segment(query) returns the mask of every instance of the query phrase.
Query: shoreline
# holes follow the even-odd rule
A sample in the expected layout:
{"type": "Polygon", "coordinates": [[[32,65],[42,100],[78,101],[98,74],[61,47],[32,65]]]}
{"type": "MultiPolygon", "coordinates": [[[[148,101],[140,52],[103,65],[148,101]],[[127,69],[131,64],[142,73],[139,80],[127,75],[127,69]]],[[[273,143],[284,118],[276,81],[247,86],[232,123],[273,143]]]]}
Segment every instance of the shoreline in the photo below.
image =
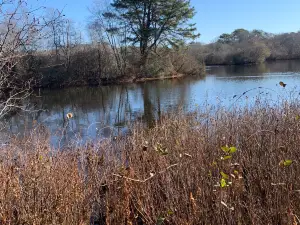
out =
{"type": "Polygon", "coordinates": [[[60,86],[53,85],[53,86],[46,86],[41,85],[33,88],[34,90],[45,89],[49,89],[53,90],[58,89],[81,87],[95,87],[99,86],[118,85],[131,84],[138,83],[142,83],[154,81],[160,81],[165,80],[178,79],[185,78],[191,76],[195,77],[198,76],[202,77],[206,74],[192,75],[177,74],[177,75],[168,76],[162,77],[146,77],[132,78],[134,77],[122,78],[120,77],[118,78],[106,80],[104,79],[97,83],[93,84],[89,84],[82,81],[76,81],[68,84],[64,84],[60,86]]]}
{"type": "Polygon", "coordinates": [[[189,75],[179,74],[177,75],[175,75],[163,77],[145,78],[138,78],[133,82],[137,83],[140,83],[150,81],[162,80],[177,79],[186,77],[189,75]]]}
{"type": "Polygon", "coordinates": [[[242,66],[257,65],[263,63],[267,63],[279,61],[287,61],[300,60],[300,58],[291,58],[289,59],[267,59],[263,62],[259,63],[260,62],[254,63],[242,63],[238,64],[230,63],[214,64],[205,64],[206,67],[219,66],[242,66]]]}

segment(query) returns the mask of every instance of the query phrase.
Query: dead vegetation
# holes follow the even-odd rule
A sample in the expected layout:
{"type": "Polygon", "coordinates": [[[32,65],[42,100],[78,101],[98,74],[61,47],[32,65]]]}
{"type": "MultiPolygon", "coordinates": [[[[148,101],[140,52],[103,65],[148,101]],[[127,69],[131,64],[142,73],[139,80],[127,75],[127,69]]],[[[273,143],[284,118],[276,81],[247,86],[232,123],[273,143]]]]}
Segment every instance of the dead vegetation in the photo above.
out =
{"type": "Polygon", "coordinates": [[[114,139],[87,145],[80,149],[71,148],[62,150],[51,149],[47,141],[38,139],[36,134],[21,140],[15,139],[7,146],[1,148],[0,177],[2,185],[0,192],[0,224],[299,224],[300,208],[299,148],[300,142],[300,130],[299,103],[283,103],[279,106],[268,105],[257,102],[253,108],[234,109],[227,111],[223,108],[202,110],[188,115],[171,114],[163,116],[152,129],[145,129],[144,124],[134,124],[131,135],[123,139],[114,139]]]}

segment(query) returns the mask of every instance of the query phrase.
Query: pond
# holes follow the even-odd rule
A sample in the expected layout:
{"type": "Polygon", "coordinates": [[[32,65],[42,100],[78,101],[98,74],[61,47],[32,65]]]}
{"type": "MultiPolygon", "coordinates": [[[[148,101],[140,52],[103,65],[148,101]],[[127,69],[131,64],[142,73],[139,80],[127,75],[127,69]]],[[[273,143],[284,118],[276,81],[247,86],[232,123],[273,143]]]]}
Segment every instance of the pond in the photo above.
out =
{"type": "Polygon", "coordinates": [[[4,132],[21,136],[39,124],[49,131],[49,136],[52,144],[58,147],[65,143],[72,141],[81,144],[89,140],[115,135],[126,132],[126,124],[132,121],[141,120],[149,124],[163,112],[176,110],[180,107],[186,112],[204,104],[219,105],[226,107],[233,107],[244,104],[255,99],[258,95],[275,100],[280,96],[288,96],[291,91],[297,92],[300,84],[300,60],[271,62],[258,65],[236,66],[215,66],[207,67],[207,75],[203,77],[189,77],[181,79],[154,81],[144,83],[95,87],[72,88],[57,90],[40,90],[33,95],[30,100],[30,105],[33,106],[31,112],[22,112],[7,120],[7,126],[4,132]],[[66,113],[73,113],[74,117],[69,122],[66,118],[66,113]],[[287,88],[282,88],[278,85],[280,81],[286,82],[287,88]]]}

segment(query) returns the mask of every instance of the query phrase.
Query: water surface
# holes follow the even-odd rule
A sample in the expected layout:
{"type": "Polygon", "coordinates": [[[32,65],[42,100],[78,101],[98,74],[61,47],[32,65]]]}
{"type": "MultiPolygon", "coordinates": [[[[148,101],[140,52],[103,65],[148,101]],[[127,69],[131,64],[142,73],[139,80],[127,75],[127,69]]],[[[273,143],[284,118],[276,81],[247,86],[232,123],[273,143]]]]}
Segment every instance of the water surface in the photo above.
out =
{"type": "Polygon", "coordinates": [[[300,61],[279,61],[260,65],[238,66],[215,66],[207,67],[207,75],[203,77],[190,77],[182,79],[155,81],[145,83],[94,87],[71,88],[59,90],[42,90],[36,93],[30,100],[30,104],[35,111],[31,112],[20,113],[14,116],[9,120],[6,132],[21,135],[40,124],[46,129],[50,131],[50,138],[53,145],[58,146],[70,141],[81,144],[90,139],[95,139],[126,132],[126,123],[130,121],[141,120],[149,125],[163,112],[177,110],[179,107],[186,111],[192,110],[197,106],[205,104],[215,105],[220,104],[226,107],[234,107],[238,105],[248,104],[258,96],[275,101],[280,97],[289,98],[289,92],[297,93],[300,88],[300,61]],[[71,111],[75,117],[67,121],[65,115],[71,111]],[[284,89],[278,85],[281,80],[288,84],[284,89]]]}

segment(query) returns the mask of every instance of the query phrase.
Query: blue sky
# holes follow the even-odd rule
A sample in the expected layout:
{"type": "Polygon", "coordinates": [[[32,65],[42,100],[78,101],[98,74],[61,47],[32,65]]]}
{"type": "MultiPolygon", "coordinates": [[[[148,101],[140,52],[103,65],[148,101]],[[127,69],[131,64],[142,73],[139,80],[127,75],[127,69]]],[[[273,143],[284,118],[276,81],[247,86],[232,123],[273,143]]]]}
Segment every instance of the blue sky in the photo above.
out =
{"type": "MultiPolygon", "coordinates": [[[[261,29],[271,33],[295,32],[300,30],[300,0],[225,0],[191,0],[191,4],[195,7],[197,13],[193,22],[197,23],[198,30],[201,34],[199,41],[206,43],[215,40],[221,33],[229,33],[238,28],[244,28],[249,30],[256,29],[261,29]]],[[[92,7],[94,0],[29,0],[29,4],[37,4],[52,8],[64,9],[64,14],[78,24],[84,29],[87,20],[90,14],[87,7],[92,7]]]]}

